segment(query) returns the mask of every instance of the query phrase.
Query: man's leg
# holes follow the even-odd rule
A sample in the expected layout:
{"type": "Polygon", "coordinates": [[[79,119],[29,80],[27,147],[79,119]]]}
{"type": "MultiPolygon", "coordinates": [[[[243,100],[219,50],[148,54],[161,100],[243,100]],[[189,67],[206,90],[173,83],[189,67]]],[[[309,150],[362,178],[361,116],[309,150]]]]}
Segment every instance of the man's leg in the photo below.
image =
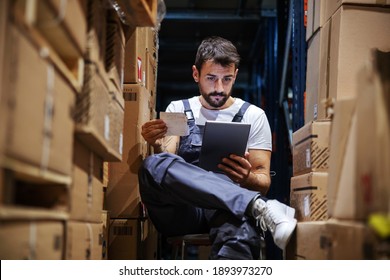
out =
{"type": "Polygon", "coordinates": [[[249,218],[243,220],[239,220],[229,212],[218,210],[205,210],[207,219],[208,217],[210,228],[210,237],[212,244],[210,259],[218,260],[219,259],[244,260],[259,259],[260,255],[261,238],[259,232],[257,231],[253,220],[249,218]]]}
{"type": "Polygon", "coordinates": [[[158,231],[166,236],[171,236],[200,233],[205,233],[209,231],[203,209],[195,207],[189,204],[181,199],[177,199],[170,194],[170,192],[164,189],[159,185],[148,171],[147,169],[141,168],[139,172],[139,178],[141,198],[148,211],[148,214],[154,225],[158,231]]]}
{"type": "MultiPolygon", "coordinates": [[[[223,210],[229,212],[241,221],[247,220],[248,216],[260,221],[263,230],[270,230],[277,245],[283,250],[286,246],[295,228],[297,222],[294,218],[295,210],[275,200],[266,200],[261,197],[259,193],[242,188],[236,185],[230,180],[223,179],[212,172],[208,172],[200,168],[185,162],[181,157],[171,154],[163,153],[148,157],[144,162],[142,169],[147,173],[154,183],[148,187],[160,190],[160,195],[165,195],[176,201],[181,201],[186,204],[201,208],[223,210]]],[[[148,186],[141,186],[144,188],[148,186]]]]}
{"type": "Polygon", "coordinates": [[[147,157],[144,162],[143,167],[154,180],[159,189],[169,194],[176,201],[182,201],[197,207],[209,209],[221,209],[233,213],[238,219],[244,219],[247,207],[253,198],[260,194],[257,192],[248,190],[239,186],[226,177],[225,180],[218,175],[193,165],[186,162],[180,157],[172,154],[163,153],[147,157]]]}

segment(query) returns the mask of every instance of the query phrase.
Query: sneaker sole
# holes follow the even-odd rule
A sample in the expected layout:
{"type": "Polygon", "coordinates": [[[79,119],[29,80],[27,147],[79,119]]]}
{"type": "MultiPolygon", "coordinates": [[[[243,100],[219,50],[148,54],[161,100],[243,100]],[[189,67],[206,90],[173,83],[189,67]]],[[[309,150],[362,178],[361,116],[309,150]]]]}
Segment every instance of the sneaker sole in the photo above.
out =
{"type": "Polygon", "coordinates": [[[297,224],[297,220],[293,218],[292,217],[292,221],[289,222],[287,226],[284,227],[284,232],[283,237],[279,240],[278,244],[276,244],[280,249],[285,250],[286,247],[291,238],[292,235],[295,229],[297,224]]]}

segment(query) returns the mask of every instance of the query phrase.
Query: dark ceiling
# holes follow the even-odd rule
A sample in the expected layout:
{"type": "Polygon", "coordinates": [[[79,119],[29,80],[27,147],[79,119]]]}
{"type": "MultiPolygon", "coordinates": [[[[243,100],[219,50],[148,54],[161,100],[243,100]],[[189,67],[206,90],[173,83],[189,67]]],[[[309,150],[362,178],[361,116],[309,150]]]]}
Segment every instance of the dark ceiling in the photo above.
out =
{"type": "Polygon", "coordinates": [[[189,97],[198,94],[197,86],[193,81],[191,68],[193,64],[197,48],[202,39],[211,35],[216,35],[224,37],[232,41],[237,47],[242,59],[240,66],[234,94],[240,96],[243,90],[248,86],[252,61],[263,56],[264,49],[263,28],[264,24],[268,18],[276,16],[276,0],[165,0],[166,13],[161,23],[159,34],[159,59],[157,79],[157,111],[164,110],[170,100],[189,97]]]}

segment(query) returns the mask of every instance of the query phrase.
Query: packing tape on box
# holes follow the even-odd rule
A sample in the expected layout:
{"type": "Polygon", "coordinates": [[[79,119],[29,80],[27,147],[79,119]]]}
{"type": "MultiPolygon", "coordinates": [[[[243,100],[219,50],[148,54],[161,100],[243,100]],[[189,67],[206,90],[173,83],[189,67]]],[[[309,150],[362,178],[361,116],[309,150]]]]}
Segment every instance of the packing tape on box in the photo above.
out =
{"type": "Polygon", "coordinates": [[[36,252],[37,234],[37,226],[35,222],[30,222],[29,233],[29,254],[28,259],[32,260],[36,259],[36,252]]]}
{"type": "Polygon", "coordinates": [[[53,65],[49,64],[47,68],[47,86],[46,93],[44,110],[45,110],[44,114],[43,137],[43,141],[41,159],[41,170],[46,171],[48,166],[50,155],[50,150],[52,134],[52,124],[54,109],[54,89],[55,71],[53,65]]]}
{"type": "Polygon", "coordinates": [[[88,229],[89,241],[88,248],[86,252],[86,259],[88,260],[92,259],[93,240],[93,232],[92,227],[90,223],[86,223],[87,231],[88,229]]]}

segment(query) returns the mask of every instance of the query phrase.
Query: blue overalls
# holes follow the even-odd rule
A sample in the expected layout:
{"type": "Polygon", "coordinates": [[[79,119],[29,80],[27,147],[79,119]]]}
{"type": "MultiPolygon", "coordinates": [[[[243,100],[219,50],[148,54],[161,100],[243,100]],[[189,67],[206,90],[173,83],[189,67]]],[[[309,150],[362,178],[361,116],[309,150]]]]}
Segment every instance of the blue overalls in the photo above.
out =
{"type": "MultiPolygon", "coordinates": [[[[258,192],[248,190],[239,186],[230,180],[227,176],[206,171],[197,166],[199,158],[203,127],[196,125],[188,100],[183,100],[186,115],[187,115],[190,134],[181,138],[178,154],[162,153],[149,156],[144,161],[139,171],[139,181],[141,198],[147,209],[149,216],[157,230],[166,236],[172,236],[201,233],[209,233],[212,244],[210,259],[258,259],[260,250],[260,237],[255,227],[254,221],[245,214],[248,205],[254,197],[259,196],[258,192]]],[[[244,103],[232,121],[240,121],[250,103],[244,103]]]]}

